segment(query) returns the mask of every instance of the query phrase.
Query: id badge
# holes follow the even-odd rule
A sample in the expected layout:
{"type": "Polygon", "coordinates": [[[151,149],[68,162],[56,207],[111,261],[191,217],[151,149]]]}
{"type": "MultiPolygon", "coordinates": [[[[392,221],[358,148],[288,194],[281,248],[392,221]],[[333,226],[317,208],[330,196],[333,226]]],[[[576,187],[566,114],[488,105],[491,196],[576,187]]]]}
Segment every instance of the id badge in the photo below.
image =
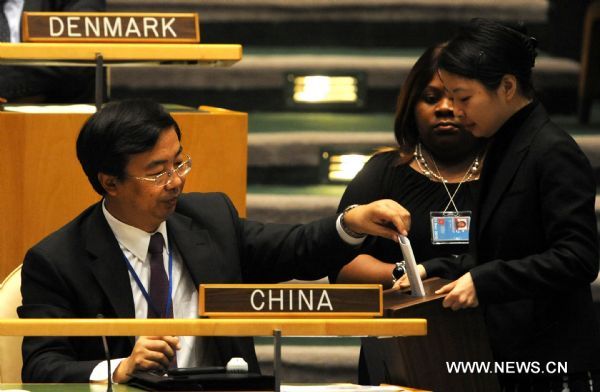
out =
{"type": "Polygon", "coordinates": [[[430,216],[432,239],[432,244],[468,244],[472,211],[460,211],[458,212],[430,212],[430,216]]]}

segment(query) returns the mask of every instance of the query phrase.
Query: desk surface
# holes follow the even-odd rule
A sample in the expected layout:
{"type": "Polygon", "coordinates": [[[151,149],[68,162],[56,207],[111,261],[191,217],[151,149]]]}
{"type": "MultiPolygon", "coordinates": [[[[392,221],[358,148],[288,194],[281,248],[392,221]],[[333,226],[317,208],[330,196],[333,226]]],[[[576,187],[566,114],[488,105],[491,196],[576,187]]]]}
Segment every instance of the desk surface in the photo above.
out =
{"type": "Polygon", "coordinates": [[[0,319],[0,336],[116,336],[173,335],[184,336],[188,335],[201,336],[272,336],[274,330],[280,330],[283,336],[425,336],[427,332],[427,321],[423,319],[0,319]]]}
{"type": "Polygon", "coordinates": [[[102,54],[104,63],[109,66],[118,66],[147,65],[170,63],[200,64],[228,66],[242,59],[242,46],[238,44],[166,44],[96,43],[0,43],[0,63],[18,65],[51,65],[60,66],[64,65],[89,66],[95,66],[96,54],[102,54]]]}
{"type": "MultiPolygon", "coordinates": [[[[0,384],[0,390],[8,392],[10,390],[15,391],[44,392],[54,392],[58,391],[63,392],[106,392],[106,384],[76,384],[0,384]]],[[[115,384],[113,387],[113,392],[137,392],[141,391],[140,389],[127,385],[115,384]]],[[[423,390],[405,387],[398,387],[397,392],[428,392],[423,390]]],[[[357,386],[353,384],[340,384],[341,388],[338,390],[352,391],[351,386],[357,386]]],[[[337,384],[322,384],[328,386],[328,389],[336,385],[337,384]]],[[[282,385],[282,389],[285,390],[285,385],[282,385]]],[[[311,384],[316,387],[318,384],[311,384]]]]}
{"type": "MultiPolygon", "coordinates": [[[[5,391],[19,391],[42,392],[54,392],[58,391],[63,392],[106,392],[107,384],[86,384],[67,383],[63,384],[0,384],[0,390],[5,391]]],[[[126,385],[116,384],[118,385],[113,385],[113,392],[139,392],[140,389],[126,385]]]]}

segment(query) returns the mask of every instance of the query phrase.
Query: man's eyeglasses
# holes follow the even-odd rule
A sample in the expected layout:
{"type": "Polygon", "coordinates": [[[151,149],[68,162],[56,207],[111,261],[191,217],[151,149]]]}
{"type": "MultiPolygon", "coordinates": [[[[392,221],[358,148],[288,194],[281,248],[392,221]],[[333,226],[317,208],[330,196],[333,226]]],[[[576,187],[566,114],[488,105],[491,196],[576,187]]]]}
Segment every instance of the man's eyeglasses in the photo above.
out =
{"type": "Polygon", "coordinates": [[[173,174],[175,173],[181,178],[185,177],[190,171],[192,167],[192,160],[190,156],[184,153],[185,160],[183,162],[173,169],[166,170],[157,175],[145,177],[132,176],[133,178],[146,181],[153,182],[155,186],[159,186],[160,187],[168,185],[173,179],[173,174]]]}

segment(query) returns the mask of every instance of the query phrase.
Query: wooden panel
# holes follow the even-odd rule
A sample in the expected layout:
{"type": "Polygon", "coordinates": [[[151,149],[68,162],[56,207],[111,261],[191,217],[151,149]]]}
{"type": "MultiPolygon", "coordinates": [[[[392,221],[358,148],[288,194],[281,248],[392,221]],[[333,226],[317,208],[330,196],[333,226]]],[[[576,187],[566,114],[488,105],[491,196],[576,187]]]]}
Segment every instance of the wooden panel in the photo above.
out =
{"type": "MultiPolygon", "coordinates": [[[[21,262],[26,252],[31,246],[75,217],[88,206],[99,200],[100,196],[93,191],[76,157],[75,142],[81,126],[87,118],[88,114],[29,114],[0,112],[0,131],[1,135],[0,152],[5,161],[0,167],[0,215],[4,221],[0,228],[0,281],[21,262]]],[[[247,115],[243,113],[210,109],[205,112],[177,113],[172,114],[182,130],[182,145],[194,160],[194,168],[187,177],[185,191],[223,191],[230,196],[241,215],[245,214],[247,145],[247,115]]]]}
{"type": "Polygon", "coordinates": [[[242,56],[242,46],[235,44],[161,44],[139,43],[135,44],[127,43],[118,44],[100,43],[0,43],[0,61],[4,63],[10,62],[43,61],[83,61],[94,62],[98,53],[103,55],[105,63],[116,61],[122,62],[133,61],[178,61],[205,62],[230,64],[239,61],[242,56]]]}
{"type": "Polygon", "coordinates": [[[287,319],[198,319],[192,320],[184,319],[38,319],[0,319],[0,336],[113,336],[148,335],[157,336],[166,335],[219,336],[272,336],[274,330],[281,330],[282,336],[423,336],[427,334],[427,321],[423,319],[369,319],[365,320],[349,319],[313,319],[309,320],[287,319]]]}
{"type": "Polygon", "coordinates": [[[432,294],[435,290],[449,282],[436,278],[424,281],[427,296],[423,298],[415,298],[396,292],[384,293],[384,315],[391,318],[422,317],[427,319],[429,327],[427,337],[419,339],[408,337],[377,339],[363,339],[363,350],[371,382],[411,385],[420,388],[435,390],[462,391],[499,391],[496,375],[480,373],[464,374],[448,373],[446,362],[489,362],[493,361],[486,329],[480,308],[476,308],[453,311],[442,307],[443,296],[432,294]]]}
{"type": "Polygon", "coordinates": [[[182,144],[184,148],[193,157],[194,167],[186,181],[186,192],[209,192],[216,191],[226,193],[233,201],[241,217],[246,215],[247,150],[247,114],[209,107],[200,107],[206,113],[174,113],[173,116],[178,123],[182,131],[182,144]]]}
{"type": "Polygon", "coordinates": [[[583,30],[583,38],[581,54],[581,67],[579,75],[579,85],[578,92],[579,102],[578,115],[580,123],[588,123],[591,109],[592,101],[600,95],[600,55],[598,49],[600,42],[600,2],[593,0],[589,5],[586,11],[583,30]]]}

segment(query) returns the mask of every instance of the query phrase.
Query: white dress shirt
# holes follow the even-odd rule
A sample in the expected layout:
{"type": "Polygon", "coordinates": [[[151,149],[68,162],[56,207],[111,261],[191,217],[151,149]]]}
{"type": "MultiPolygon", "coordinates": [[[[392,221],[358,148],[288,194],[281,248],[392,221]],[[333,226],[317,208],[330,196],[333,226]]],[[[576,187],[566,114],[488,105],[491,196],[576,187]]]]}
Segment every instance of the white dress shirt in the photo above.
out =
{"type": "MultiPolygon", "coordinates": [[[[109,213],[103,202],[102,207],[104,215],[119,244],[124,256],[123,262],[129,261],[145,288],[149,285],[151,267],[148,249],[151,236],[155,233],[149,233],[121,222],[109,213]]],[[[166,223],[162,222],[156,232],[160,232],[165,240],[165,247],[163,251],[163,258],[165,265],[165,270],[168,274],[168,249],[173,252],[173,276],[169,278],[173,281],[173,290],[172,297],[174,318],[196,318],[198,313],[198,292],[191,278],[183,265],[182,259],[175,247],[169,247],[166,223]]],[[[201,338],[190,336],[180,336],[181,349],[177,351],[177,359],[178,367],[193,367],[201,365],[204,358],[210,357],[210,353],[204,352],[201,338]]],[[[131,273],[130,274],[130,281],[134,302],[136,318],[147,318],[148,305],[146,300],[131,273]]],[[[341,213],[336,221],[336,229],[342,240],[351,245],[360,245],[366,237],[354,238],[345,233],[340,223],[341,213]]],[[[90,376],[90,381],[101,381],[106,380],[107,370],[107,361],[102,361],[94,368],[90,376]]],[[[111,360],[111,367],[113,374],[117,367],[124,358],[111,360]]]]}
{"type": "MultiPolygon", "coordinates": [[[[129,262],[138,276],[145,289],[148,290],[150,278],[150,257],[148,253],[150,238],[154,233],[149,233],[124,223],[120,221],[109,213],[103,202],[102,206],[104,215],[119,244],[124,255],[123,262],[129,262]]],[[[183,265],[182,258],[177,250],[173,245],[169,246],[166,222],[162,222],[156,232],[160,232],[165,240],[165,247],[163,251],[163,258],[167,275],[168,273],[168,249],[172,251],[173,255],[172,278],[172,290],[173,312],[174,318],[197,318],[198,312],[198,292],[187,270],[183,265]]],[[[194,367],[200,365],[202,354],[202,349],[199,343],[201,339],[193,336],[179,336],[181,349],[177,351],[177,361],[178,367],[194,367]]],[[[148,303],[130,272],[130,281],[135,310],[135,317],[142,319],[147,318],[148,303]]],[[[103,361],[95,367],[90,377],[90,381],[99,381],[106,380],[107,368],[107,362],[103,361]]],[[[124,358],[111,360],[112,373],[124,358]]]]}
{"type": "Polygon", "coordinates": [[[11,43],[17,43],[21,41],[20,33],[22,14],[24,6],[24,0],[7,0],[4,5],[4,9],[3,10],[9,24],[11,43]]]}

